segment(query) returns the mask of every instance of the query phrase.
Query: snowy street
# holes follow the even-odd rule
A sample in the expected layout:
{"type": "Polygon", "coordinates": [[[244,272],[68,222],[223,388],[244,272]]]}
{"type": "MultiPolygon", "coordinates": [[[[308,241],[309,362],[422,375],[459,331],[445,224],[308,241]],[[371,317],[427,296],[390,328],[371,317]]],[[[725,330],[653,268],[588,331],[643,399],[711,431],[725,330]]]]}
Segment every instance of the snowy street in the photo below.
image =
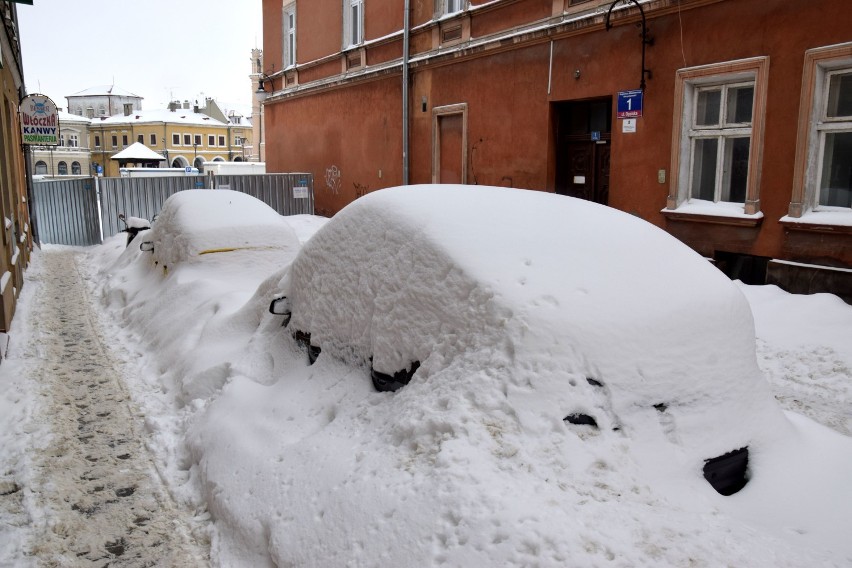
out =
{"type": "Polygon", "coordinates": [[[172,500],[147,449],[144,421],[128,394],[125,381],[126,365],[112,353],[109,338],[100,327],[97,313],[78,266],[86,253],[69,249],[53,249],[36,255],[27,292],[32,295],[30,317],[32,343],[12,342],[11,360],[24,364],[27,373],[40,388],[38,404],[28,428],[34,444],[27,456],[31,476],[23,489],[13,480],[15,491],[0,498],[0,508],[21,523],[27,520],[22,501],[28,501],[28,509],[39,513],[32,521],[32,539],[29,544],[2,542],[3,547],[18,544],[42,566],[122,566],[205,566],[208,546],[198,522],[172,500]]]}
{"type": "MultiPolygon", "coordinates": [[[[676,256],[686,279],[697,273],[710,283],[699,292],[683,283],[680,307],[657,318],[673,292],[634,277],[629,288],[663,303],[637,308],[631,300],[607,312],[623,292],[609,285],[634,259],[613,259],[594,274],[564,271],[558,278],[572,283],[560,297],[552,296],[550,258],[564,252],[525,246],[533,222],[496,223],[518,247],[499,246],[491,259],[468,247],[455,259],[436,249],[415,259],[441,236],[462,241],[446,227],[428,225],[449,217],[419,213],[435,193],[434,189],[412,208],[418,232],[403,224],[397,239],[381,224],[402,214],[384,215],[381,195],[361,202],[373,205],[371,223],[270,214],[264,226],[242,197],[202,190],[176,199],[204,198],[209,210],[188,220],[168,207],[144,239],[155,244],[153,253],[125,244],[124,234],[88,249],[48,245],[33,252],[0,373],[0,567],[73,566],[321,566],[706,566],[848,566],[852,459],[852,309],[833,295],[795,296],[774,287],[733,284],[671,238],[626,216],[624,223],[676,256]],[[551,338],[563,333],[562,342],[528,341],[535,329],[523,309],[539,309],[539,324],[575,299],[589,309],[583,327],[607,338],[656,324],[621,341],[591,341],[583,350],[598,361],[575,368],[566,317],[554,317],[551,338]],[[748,484],[730,497],[713,490],[700,469],[709,458],[748,444],[748,484]],[[387,340],[368,362],[350,358],[308,314],[326,314],[330,330],[360,331],[387,325],[387,340]],[[338,268],[342,293],[319,279],[310,311],[285,316],[268,310],[272,298],[296,300],[310,287],[304,275],[338,268]],[[421,361],[409,383],[394,392],[378,392],[369,367],[391,359],[384,373],[421,361]],[[356,270],[371,265],[365,258],[409,262],[419,273],[375,263],[391,292],[356,270]],[[527,294],[510,315],[497,306],[499,281],[527,294]],[[693,318],[698,293],[710,304],[731,302],[714,329],[718,309],[693,318]],[[369,306],[370,322],[346,327],[353,299],[369,306]],[[311,329],[322,350],[313,362],[294,330],[311,329]],[[471,278],[474,261],[499,273],[487,286],[471,278]],[[570,423],[563,416],[572,411],[595,415],[601,427],[570,423]],[[448,324],[430,338],[419,322],[448,324]],[[621,358],[602,351],[615,345],[634,349],[621,358]],[[674,378],[640,401],[660,377],[674,378]],[[667,354],[628,366],[654,349],[667,354]],[[406,333],[414,350],[426,345],[423,353],[404,353],[406,333]],[[429,308],[442,314],[404,320],[429,308]],[[358,234],[366,226],[386,236],[358,234]]],[[[490,211],[518,220],[518,206],[490,211]]],[[[590,220],[612,212],[594,208],[584,212],[590,220]]]]}

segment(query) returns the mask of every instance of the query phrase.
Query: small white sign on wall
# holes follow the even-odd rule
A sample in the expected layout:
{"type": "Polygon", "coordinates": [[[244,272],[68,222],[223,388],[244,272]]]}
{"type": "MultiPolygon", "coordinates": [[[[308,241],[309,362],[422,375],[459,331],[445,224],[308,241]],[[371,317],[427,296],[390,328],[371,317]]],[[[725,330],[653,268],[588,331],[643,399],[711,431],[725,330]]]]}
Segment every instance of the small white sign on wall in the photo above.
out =
{"type": "Polygon", "coordinates": [[[633,118],[627,119],[622,119],[622,133],[635,133],[637,126],[637,119],[633,118]]]}
{"type": "Polygon", "coordinates": [[[574,176],[573,181],[574,184],[585,184],[586,182],[586,177],[584,176],[574,176]]]}
{"type": "Polygon", "coordinates": [[[296,199],[307,199],[310,197],[309,192],[307,186],[298,186],[293,186],[293,197],[296,199]]]}

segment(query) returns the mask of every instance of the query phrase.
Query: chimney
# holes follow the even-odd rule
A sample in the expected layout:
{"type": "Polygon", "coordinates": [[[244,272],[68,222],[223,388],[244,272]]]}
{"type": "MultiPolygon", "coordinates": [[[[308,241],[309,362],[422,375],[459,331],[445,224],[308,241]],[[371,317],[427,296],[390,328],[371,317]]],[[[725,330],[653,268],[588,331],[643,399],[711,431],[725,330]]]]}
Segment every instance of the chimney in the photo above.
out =
{"type": "Polygon", "coordinates": [[[85,113],[86,117],[90,119],[94,119],[94,114],[95,112],[93,107],[87,107],[85,113]]]}
{"type": "Polygon", "coordinates": [[[178,101],[170,101],[168,105],[168,108],[171,112],[175,112],[179,107],[180,109],[180,102],[178,101]]]}
{"type": "Polygon", "coordinates": [[[187,110],[190,108],[190,104],[189,100],[184,100],[183,105],[183,109],[187,110]]]}

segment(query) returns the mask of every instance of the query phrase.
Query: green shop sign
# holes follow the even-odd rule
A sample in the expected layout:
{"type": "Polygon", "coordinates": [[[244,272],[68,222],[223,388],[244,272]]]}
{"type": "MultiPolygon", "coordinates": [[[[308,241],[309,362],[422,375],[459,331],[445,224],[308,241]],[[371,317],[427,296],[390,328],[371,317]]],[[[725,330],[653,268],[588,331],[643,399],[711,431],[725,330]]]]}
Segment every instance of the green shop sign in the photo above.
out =
{"type": "Polygon", "coordinates": [[[57,108],[53,101],[47,96],[38,94],[32,94],[24,98],[20,107],[22,134],[22,144],[46,146],[59,146],[60,133],[57,108]]]}

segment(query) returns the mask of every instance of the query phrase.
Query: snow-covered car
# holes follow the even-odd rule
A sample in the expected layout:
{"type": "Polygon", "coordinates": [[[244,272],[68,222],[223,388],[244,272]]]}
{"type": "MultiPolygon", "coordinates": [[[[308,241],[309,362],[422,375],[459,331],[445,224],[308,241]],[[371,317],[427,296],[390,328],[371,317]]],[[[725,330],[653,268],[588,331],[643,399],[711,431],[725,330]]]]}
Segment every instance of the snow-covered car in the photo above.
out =
{"type": "Polygon", "coordinates": [[[310,351],[310,362],[328,356],[371,374],[374,388],[400,395],[417,385],[419,393],[448,388],[460,397],[483,398],[516,417],[520,428],[530,434],[556,431],[587,444],[630,440],[644,468],[706,478],[721,495],[732,495],[759,473],[748,458],[787,424],[757,366],[752,315],[740,290],[709,262],[659,228],[626,213],[584,201],[546,193],[506,188],[432,185],[385,189],[367,195],[343,209],[308,241],[296,257],[270,311],[286,315],[288,331],[310,351]]]}
{"type": "Polygon", "coordinates": [[[237,191],[200,189],[181,191],[169,197],[165,202],[145,241],[140,245],[143,250],[151,251],[155,262],[165,270],[180,263],[199,260],[206,255],[239,251],[257,251],[280,250],[295,252],[300,246],[299,238],[289,223],[271,207],[254,197],[237,191]]]}

